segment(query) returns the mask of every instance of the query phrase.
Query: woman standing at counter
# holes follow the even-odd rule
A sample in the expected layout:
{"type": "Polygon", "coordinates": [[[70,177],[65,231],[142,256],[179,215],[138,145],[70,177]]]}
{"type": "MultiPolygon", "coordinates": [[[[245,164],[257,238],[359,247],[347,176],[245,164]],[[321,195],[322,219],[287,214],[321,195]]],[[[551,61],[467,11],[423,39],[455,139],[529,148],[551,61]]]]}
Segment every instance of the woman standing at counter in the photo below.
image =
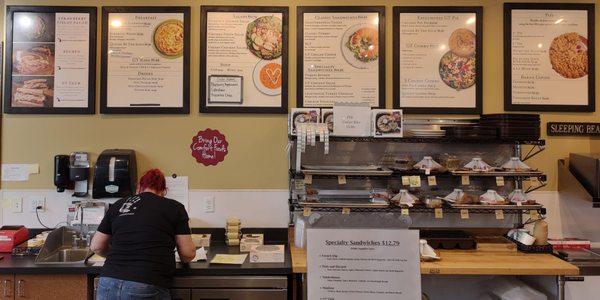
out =
{"type": "Polygon", "coordinates": [[[151,169],[140,179],[137,194],[120,200],[112,205],[99,226],[91,244],[91,248],[95,253],[107,256],[98,286],[97,299],[170,299],[168,288],[170,284],[176,268],[173,248],[176,247],[182,262],[190,262],[195,256],[195,247],[192,241],[188,222],[189,218],[184,206],[178,202],[164,197],[167,191],[164,175],[159,169],[151,169]]]}

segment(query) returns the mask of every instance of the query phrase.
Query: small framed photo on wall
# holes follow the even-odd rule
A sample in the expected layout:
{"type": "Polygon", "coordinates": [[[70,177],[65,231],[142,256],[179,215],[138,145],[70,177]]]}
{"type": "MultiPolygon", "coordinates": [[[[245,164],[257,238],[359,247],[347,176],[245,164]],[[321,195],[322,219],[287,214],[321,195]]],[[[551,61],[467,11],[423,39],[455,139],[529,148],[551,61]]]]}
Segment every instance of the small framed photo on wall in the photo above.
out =
{"type": "Polygon", "coordinates": [[[6,54],[4,96],[4,112],[11,114],[91,114],[95,113],[96,53],[96,7],[15,6],[7,6],[6,35],[6,54]]]}
{"type": "Polygon", "coordinates": [[[288,109],[288,7],[264,6],[201,6],[201,13],[200,94],[200,113],[257,113],[286,114],[288,109]]]}
{"type": "Polygon", "coordinates": [[[404,113],[447,114],[480,114],[482,110],[482,88],[483,18],[483,7],[464,7],[458,6],[438,7],[434,6],[420,7],[406,6],[408,7],[394,7],[394,55],[393,73],[394,77],[394,108],[402,109],[404,113]]]}
{"type": "Polygon", "coordinates": [[[556,3],[504,3],[504,106],[506,111],[530,111],[595,112],[595,83],[594,4],[556,3]]]}
{"type": "Polygon", "coordinates": [[[188,114],[190,98],[190,7],[165,6],[161,7],[102,7],[102,51],[100,112],[104,114],[188,114]]]}

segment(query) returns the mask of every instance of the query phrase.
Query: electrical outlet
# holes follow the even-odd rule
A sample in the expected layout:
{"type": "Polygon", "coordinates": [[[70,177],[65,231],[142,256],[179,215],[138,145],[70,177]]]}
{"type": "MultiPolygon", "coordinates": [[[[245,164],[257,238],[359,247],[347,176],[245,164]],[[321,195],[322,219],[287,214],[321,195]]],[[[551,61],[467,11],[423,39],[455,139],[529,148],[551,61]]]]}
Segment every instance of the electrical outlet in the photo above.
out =
{"type": "Polygon", "coordinates": [[[15,213],[22,213],[23,211],[23,199],[21,198],[14,198],[11,200],[12,212],[15,213]]]}
{"type": "Polygon", "coordinates": [[[37,207],[41,207],[42,208],[38,209],[38,212],[44,212],[46,207],[45,206],[45,202],[46,198],[41,196],[36,196],[38,197],[32,197],[28,199],[29,201],[29,208],[31,213],[35,213],[37,207]]]}
{"type": "Polygon", "coordinates": [[[215,211],[215,200],[214,196],[205,196],[203,199],[204,208],[204,212],[207,213],[214,213],[215,211]]]}

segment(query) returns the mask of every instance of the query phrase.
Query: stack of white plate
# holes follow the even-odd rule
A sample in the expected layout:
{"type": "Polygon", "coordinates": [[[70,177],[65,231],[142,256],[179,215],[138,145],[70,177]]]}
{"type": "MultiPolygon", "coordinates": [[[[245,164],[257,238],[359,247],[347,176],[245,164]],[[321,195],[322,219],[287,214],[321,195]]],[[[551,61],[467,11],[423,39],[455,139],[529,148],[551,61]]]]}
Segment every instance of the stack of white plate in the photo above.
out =
{"type": "Polygon", "coordinates": [[[409,136],[416,137],[432,138],[443,137],[445,136],[445,130],[427,129],[409,129],[408,132],[409,136]]]}

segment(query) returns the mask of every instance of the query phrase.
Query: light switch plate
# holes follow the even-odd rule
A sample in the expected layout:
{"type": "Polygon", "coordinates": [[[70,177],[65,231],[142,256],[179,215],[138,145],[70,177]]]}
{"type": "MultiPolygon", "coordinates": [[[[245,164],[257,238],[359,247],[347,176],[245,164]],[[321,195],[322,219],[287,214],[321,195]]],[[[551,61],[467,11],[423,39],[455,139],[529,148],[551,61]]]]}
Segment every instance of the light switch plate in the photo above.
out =
{"type": "Polygon", "coordinates": [[[11,199],[12,212],[15,213],[22,213],[23,211],[23,199],[21,198],[15,198],[11,199]]]}
{"type": "Polygon", "coordinates": [[[203,201],[203,209],[205,213],[214,213],[215,211],[215,197],[213,196],[204,196],[203,201]]]}

